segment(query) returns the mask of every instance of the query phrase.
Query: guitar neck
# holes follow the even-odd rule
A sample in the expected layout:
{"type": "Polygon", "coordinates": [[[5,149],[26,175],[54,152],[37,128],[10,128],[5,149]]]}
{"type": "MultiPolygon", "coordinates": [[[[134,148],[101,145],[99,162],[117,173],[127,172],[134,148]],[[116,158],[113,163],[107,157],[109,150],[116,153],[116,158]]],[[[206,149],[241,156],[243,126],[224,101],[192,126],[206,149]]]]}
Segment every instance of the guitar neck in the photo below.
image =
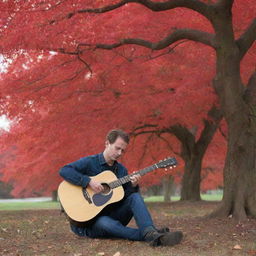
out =
{"type": "Polygon", "coordinates": [[[155,165],[152,165],[148,167],[138,171],[134,173],[123,177],[111,182],[108,184],[112,189],[120,186],[131,181],[131,177],[138,174],[142,176],[158,168],[157,164],[153,164],[155,165]]]}

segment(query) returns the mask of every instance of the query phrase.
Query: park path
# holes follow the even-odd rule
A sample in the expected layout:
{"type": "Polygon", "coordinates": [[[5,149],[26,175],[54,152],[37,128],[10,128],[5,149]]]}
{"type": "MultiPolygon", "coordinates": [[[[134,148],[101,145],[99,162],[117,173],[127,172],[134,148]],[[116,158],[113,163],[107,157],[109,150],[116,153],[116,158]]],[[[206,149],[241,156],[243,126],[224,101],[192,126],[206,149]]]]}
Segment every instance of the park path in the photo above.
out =
{"type": "Polygon", "coordinates": [[[32,198],[20,198],[4,199],[0,199],[0,203],[18,202],[39,202],[50,201],[53,199],[50,197],[36,197],[32,198]]]}

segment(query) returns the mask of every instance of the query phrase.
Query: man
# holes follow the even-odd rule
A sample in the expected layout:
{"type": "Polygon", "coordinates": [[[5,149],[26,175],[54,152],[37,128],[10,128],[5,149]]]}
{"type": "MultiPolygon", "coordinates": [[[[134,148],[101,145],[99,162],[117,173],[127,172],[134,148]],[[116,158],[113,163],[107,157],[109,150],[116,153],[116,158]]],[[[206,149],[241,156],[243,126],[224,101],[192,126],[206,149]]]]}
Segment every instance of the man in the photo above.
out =
{"type": "MultiPolygon", "coordinates": [[[[138,183],[140,179],[140,175],[135,175],[131,177],[131,181],[123,185],[124,191],[124,198],[119,202],[111,204],[106,207],[91,221],[85,223],[70,221],[72,231],[79,236],[86,236],[92,238],[121,238],[136,241],[147,241],[153,246],[165,246],[178,244],[182,239],[182,232],[169,232],[168,228],[157,230],[154,225],[150,214],[139,192],[138,183]],[[138,228],[126,227],[133,216],[138,228]]],[[[106,170],[114,172],[118,179],[128,174],[127,170],[122,164],[117,161],[123,154],[129,142],[129,138],[128,134],[121,130],[117,129],[109,132],[106,139],[104,152],[96,155],[88,156],[65,166],[60,170],[60,175],[67,181],[73,184],[84,187],[90,187],[96,193],[102,192],[104,188],[100,182],[95,181],[92,177],[106,170]]]]}

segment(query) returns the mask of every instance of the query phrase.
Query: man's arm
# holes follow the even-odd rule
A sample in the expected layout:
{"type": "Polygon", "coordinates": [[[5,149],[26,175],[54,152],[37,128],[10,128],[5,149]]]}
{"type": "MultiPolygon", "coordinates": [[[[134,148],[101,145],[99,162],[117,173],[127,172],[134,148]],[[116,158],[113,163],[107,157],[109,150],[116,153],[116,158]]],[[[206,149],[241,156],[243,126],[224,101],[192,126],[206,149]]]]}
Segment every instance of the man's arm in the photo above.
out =
{"type": "Polygon", "coordinates": [[[75,185],[86,187],[89,183],[91,180],[91,179],[86,173],[85,174],[88,163],[88,162],[87,158],[82,158],[72,163],[68,164],[61,168],[59,172],[60,176],[66,180],[67,181],[75,185]]]}
{"type": "Polygon", "coordinates": [[[86,174],[86,169],[88,165],[88,158],[86,158],[86,157],[74,162],[66,165],[62,168],[60,170],[60,176],[64,178],[67,181],[75,185],[81,186],[84,187],[90,186],[93,191],[97,193],[103,192],[104,188],[99,182],[93,180],[87,175],[86,174]]]}

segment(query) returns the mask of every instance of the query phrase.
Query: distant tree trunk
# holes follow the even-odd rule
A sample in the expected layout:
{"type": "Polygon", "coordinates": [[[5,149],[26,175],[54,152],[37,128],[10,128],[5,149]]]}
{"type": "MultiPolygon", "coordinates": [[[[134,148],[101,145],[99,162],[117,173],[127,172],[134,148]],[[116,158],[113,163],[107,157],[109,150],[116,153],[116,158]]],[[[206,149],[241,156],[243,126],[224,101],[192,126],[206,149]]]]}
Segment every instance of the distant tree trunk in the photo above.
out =
{"type": "Polygon", "coordinates": [[[57,201],[58,198],[57,194],[57,190],[54,190],[52,193],[52,201],[57,201]]]}
{"type": "Polygon", "coordinates": [[[222,112],[214,107],[207,113],[212,120],[204,120],[204,128],[197,142],[193,131],[190,131],[186,128],[180,125],[172,126],[169,130],[180,140],[182,147],[181,152],[181,156],[184,160],[185,164],[184,174],[182,179],[181,198],[182,201],[186,200],[193,201],[201,201],[200,191],[201,175],[201,170],[202,160],[204,156],[205,152],[213,137],[217,129],[222,118],[222,112]]]}
{"type": "Polygon", "coordinates": [[[183,201],[185,200],[194,201],[200,201],[201,199],[200,193],[201,173],[201,169],[202,157],[196,156],[192,156],[192,158],[185,163],[184,174],[182,180],[181,199],[179,200],[183,201]]]}
{"type": "Polygon", "coordinates": [[[163,178],[162,182],[163,186],[164,202],[170,202],[171,200],[171,196],[173,185],[174,179],[172,175],[167,175],[163,178]]]}

